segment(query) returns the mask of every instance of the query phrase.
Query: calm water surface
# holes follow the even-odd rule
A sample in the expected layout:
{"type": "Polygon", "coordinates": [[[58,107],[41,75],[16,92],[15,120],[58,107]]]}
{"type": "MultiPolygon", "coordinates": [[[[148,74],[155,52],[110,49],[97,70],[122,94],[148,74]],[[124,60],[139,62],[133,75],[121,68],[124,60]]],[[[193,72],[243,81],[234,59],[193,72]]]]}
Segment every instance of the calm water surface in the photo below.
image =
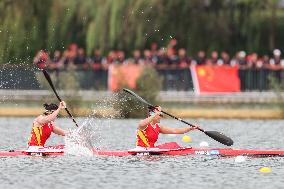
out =
{"type": "MultiPolygon", "coordinates": [[[[196,189],[207,188],[284,188],[284,158],[248,158],[245,162],[236,163],[233,158],[223,158],[204,156],[186,156],[170,157],[166,156],[126,157],[78,156],[67,155],[59,157],[4,157],[0,158],[0,188],[106,188],[174,188],[192,188],[196,189]],[[265,166],[272,169],[271,173],[260,173],[258,169],[265,166]]],[[[284,149],[284,120],[187,120],[192,123],[201,125],[206,130],[215,130],[222,131],[235,140],[234,148],[265,149],[284,149]]],[[[88,123],[93,126],[97,138],[94,142],[97,147],[111,150],[120,149],[129,149],[134,147],[135,139],[135,131],[138,120],[98,120],[89,118],[88,123]]],[[[0,150],[21,149],[25,148],[27,139],[30,133],[32,118],[0,118],[0,150]]],[[[159,143],[175,141],[184,146],[198,146],[201,141],[207,141],[211,147],[225,147],[212,140],[202,133],[197,131],[189,134],[193,139],[192,143],[182,143],[182,135],[176,136],[170,136],[160,135],[159,143]]],[[[71,129],[75,127],[69,119],[59,119],[56,123],[66,129],[71,129]]],[[[48,145],[64,144],[63,139],[55,135],[48,141],[48,145]]],[[[174,127],[182,127],[183,125],[173,120],[162,120],[163,125],[174,127]]],[[[80,124],[87,120],[77,119],[80,124]]]]}

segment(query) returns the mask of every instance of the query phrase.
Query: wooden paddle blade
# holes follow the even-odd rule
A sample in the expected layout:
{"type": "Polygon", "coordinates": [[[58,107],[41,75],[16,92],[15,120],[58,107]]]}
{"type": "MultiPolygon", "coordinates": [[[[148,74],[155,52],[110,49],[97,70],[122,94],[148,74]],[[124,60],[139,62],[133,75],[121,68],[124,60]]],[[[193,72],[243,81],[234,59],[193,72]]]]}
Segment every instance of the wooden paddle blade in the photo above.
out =
{"type": "Polygon", "coordinates": [[[223,133],[215,131],[204,131],[204,133],[208,136],[221,143],[228,146],[234,145],[232,144],[234,143],[232,139],[224,135],[223,133]]]}

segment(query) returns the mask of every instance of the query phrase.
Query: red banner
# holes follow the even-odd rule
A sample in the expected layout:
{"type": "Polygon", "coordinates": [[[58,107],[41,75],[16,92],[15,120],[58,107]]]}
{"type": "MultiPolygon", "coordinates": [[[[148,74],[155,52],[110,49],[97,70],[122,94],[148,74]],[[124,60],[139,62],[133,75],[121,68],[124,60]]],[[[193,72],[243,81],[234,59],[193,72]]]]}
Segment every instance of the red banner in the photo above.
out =
{"type": "Polygon", "coordinates": [[[112,91],[117,91],[121,89],[123,87],[128,87],[134,89],[136,86],[136,81],[139,77],[142,72],[143,68],[143,66],[139,65],[129,64],[113,65],[115,64],[111,65],[110,65],[108,73],[108,89],[112,91]]]}
{"type": "Polygon", "coordinates": [[[227,65],[215,66],[211,66],[201,65],[199,66],[192,66],[191,69],[194,86],[194,89],[197,94],[216,93],[223,93],[240,92],[240,82],[238,74],[238,67],[236,66],[232,67],[227,65]]]}

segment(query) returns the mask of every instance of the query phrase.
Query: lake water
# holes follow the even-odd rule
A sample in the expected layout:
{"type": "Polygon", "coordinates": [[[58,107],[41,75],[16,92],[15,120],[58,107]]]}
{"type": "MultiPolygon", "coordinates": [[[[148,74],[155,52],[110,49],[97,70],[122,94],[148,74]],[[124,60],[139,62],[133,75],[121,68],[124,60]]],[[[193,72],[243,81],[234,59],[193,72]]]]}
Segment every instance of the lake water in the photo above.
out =
{"type": "MultiPolygon", "coordinates": [[[[167,156],[123,157],[85,156],[64,155],[57,157],[0,157],[0,188],[80,188],[134,188],[141,189],[150,188],[154,189],[163,188],[192,188],[196,189],[207,188],[274,188],[283,188],[284,182],[284,158],[279,157],[267,158],[247,158],[245,162],[236,163],[234,158],[223,158],[204,156],[167,156]],[[262,173],[258,171],[262,167],[271,167],[272,173],[262,173]]],[[[270,149],[284,149],[284,120],[186,120],[194,124],[199,124],[203,129],[221,131],[235,140],[233,148],[270,149]]],[[[135,144],[135,132],[138,120],[102,120],[90,118],[86,119],[76,119],[80,125],[86,122],[94,129],[94,145],[100,148],[112,150],[123,150],[133,148],[135,144]]],[[[31,127],[32,118],[0,118],[0,150],[21,149],[25,148],[31,127]]],[[[197,131],[189,134],[192,139],[192,143],[182,143],[182,135],[173,136],[161,135],[157,143],[175,141],[184,146],[199,146],[200,141],[207,141],[211,147],[226,147],[209,138],[201,132],[197,131]]],[[[65,129],[72,129],[76,127],[68,118],[57,119],[56,123],[65,129]]],[[[172,119],[164,119],[161,124],[173,127],[183,127],[184,125],[172,119]]],[[[64,143],[63,139],[54,134],[46,145],[55,145],[64,143]]]]}

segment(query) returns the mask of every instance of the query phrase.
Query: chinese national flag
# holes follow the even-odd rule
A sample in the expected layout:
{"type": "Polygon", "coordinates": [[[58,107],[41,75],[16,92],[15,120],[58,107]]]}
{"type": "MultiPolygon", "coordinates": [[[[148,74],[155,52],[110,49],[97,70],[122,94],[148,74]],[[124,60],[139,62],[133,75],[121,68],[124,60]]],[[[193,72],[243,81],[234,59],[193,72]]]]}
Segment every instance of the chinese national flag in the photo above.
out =
{"type": "Polygon", "coordinates": [[[198,65],[196,66],[192,66],[191,68],[192,76],[194,84],[194,89],[197,94],[214,93],[223,93],[240,92],[240,81],[238,75],[238,67],[236,66],[232,67],[227,65],[223,65],[219,66],[220,65],[212,66],[202,65],[198,65]]]}
{"type": "Polygon", "coordinates": [[[128,87],[134,89],[136,86],[136,81],[139,77],[141,74],[143,70],[143,66],[139,65],[129,64],[122,64],[118,65],[112,64],[114,65],[110,65],[108,73],[108,89],[111,91],[117,91],[121,89],[123,87],[128,87]]]}

